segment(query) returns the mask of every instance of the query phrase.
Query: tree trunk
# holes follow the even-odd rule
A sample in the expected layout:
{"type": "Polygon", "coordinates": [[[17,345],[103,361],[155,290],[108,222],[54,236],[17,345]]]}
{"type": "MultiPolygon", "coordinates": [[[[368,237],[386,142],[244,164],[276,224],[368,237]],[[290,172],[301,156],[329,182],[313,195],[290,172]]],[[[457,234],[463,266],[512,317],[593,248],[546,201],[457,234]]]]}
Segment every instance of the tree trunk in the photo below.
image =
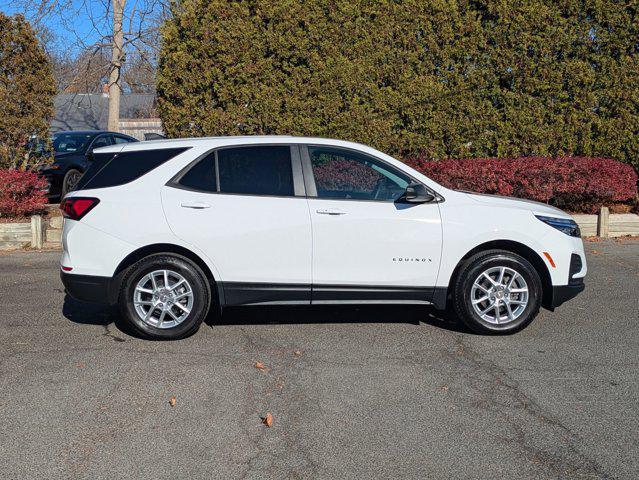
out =
{"type": "Polygon", "coordinates": [[[108,114],[108,130],[113,131],[119,131],[120,106],[121,86],[121,71],[124,55],[123,11],[126,0],[112,0],[113,16],[113,29],[112,52],[108,87],[109,91],[108,114]]]}

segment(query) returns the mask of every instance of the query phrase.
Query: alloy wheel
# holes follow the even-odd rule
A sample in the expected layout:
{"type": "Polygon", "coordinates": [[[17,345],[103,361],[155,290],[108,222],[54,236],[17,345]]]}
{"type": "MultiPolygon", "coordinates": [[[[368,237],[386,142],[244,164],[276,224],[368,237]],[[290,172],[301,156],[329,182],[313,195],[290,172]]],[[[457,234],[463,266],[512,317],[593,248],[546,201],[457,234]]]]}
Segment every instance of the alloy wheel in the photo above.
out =
{"type": "Polygon", "coordinates": [[[163,269],[150,272],[140,279],[135,288],[133,295],[133,301],[136,313],[143,322],[154,327],[163,329],[172,328],[184,322],[192,310],[194,302],[194,295],[191,285],[181,274],[169,269],[163,269]]]}
{"type": "Polygon", "coordinates": [[[511,323],[521,316],[527,307],[529,299],[529,290],[526,282],[522,275],[512,268],[501,266],[496,266],[488,269],[481,273],[473,283],[470,298],[473,309],[483,320],[491,324],[500,325],[511,323]]]}

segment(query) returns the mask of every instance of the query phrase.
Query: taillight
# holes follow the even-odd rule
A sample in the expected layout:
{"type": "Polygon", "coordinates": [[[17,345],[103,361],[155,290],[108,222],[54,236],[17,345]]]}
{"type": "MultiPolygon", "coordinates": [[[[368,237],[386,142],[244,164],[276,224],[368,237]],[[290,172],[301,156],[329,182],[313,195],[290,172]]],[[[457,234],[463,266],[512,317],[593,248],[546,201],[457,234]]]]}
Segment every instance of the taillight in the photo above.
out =
{"type": "Polygon", "coordinates": [[[82,218],[99,203],[99,199],[95,198],[79,197],[72,197],[63,200],[60,206],[64,217],[74,220],[79,220],[82,218]]]}

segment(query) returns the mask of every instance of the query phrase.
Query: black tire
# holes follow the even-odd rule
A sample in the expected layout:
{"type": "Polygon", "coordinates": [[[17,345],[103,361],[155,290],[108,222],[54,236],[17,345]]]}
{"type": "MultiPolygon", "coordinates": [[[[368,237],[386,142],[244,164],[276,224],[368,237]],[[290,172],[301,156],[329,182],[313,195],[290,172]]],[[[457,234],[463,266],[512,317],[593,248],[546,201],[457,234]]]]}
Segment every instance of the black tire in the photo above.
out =
{"type": "MultiPolygon", "coordinates": [[[[469,328],[479,333],[496,334],[510,334],[521,330],[531,323],[537,315],[540,309],[542,297],[542,285],[539,275],[533,266],[524,258],[511,252],[503,250],[487,250],[474,255],[463,264],[456,279],[453,290],[453,306],[456,314],[469,328]],[[528,301],[522,312],[513,320],[506,320],[498,324],[487,321],[473,307],[471,296],[475,280],[484,272],[494,267],[505,267],[513,270],[525,280],[528,290],[528,301]]],[[[504,316],[507,315],[506,307],[502,299],[497,314],[492,313],[492,317],[498,317],[502,308],[504,316]]],[[[514,300],[521,299],[514,293],[514,300]]],[[[487,300],[482,306],[489,304],[491,300],[487,300]]],[[[513,296],[508,295],[509,302],[513,296]]]]}
{"type": "Polygon", "coordinates": [[[61,200],[68,193],[74,189],[82,176],[83,172],[72,168],[67,171],[64,176],[62,184],[61,193],[61,200]]]}
{"type": "MultiPolygon", "coordinates": [[[[205,275],[199,267],[187,258],[173,254],[154,254],[140,260],[127,269],[121,284],[118,300],[120,311],[126,326],[131,328],[134,332],[145,338],[159,340],[174,340],[189,336],[197,331],[202,322],[206,318],[211,302],[211,290],[210,285],[205,275]],[[169,328],[159,328],[145,322],[137,313],[134,303],[134,294],[137,283],[148,274],[158,270],[169,270],[182,276],[190,285],[193,296],[193,303],[187,316],[182,322],[169,328]]],[[[160,310],[157,310],[155,315],[159,317],[160,310]]]]}

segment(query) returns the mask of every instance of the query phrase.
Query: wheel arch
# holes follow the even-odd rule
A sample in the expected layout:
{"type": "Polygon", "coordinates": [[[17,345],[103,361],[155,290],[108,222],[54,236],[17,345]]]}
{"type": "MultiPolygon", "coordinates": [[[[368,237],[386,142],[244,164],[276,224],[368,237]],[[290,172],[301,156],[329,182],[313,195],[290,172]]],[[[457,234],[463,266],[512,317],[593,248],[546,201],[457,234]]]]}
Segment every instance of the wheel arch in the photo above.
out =
{"type": "Polygon", "coordinates": [[[64,166],[63,177],[71,170],[76,170],[83,174],[85,173],[86,169],[83,167],[75,163],[64,166]]]}
{"type": "Polygon", "coordinates": [[[144,246],[135,250],[127,255],[118,265],[113,275],[113,280],[110,295],[112,302],[117,301],[117,297],[124,274],[126,269],[138,261],[148,256],[156,254],[171,254],[181,256],[192,261],[201,269],[207,278],[208,283],[215,295],[213,300],[217,300],[217,305],[221,307],[224,303],[224,293],[221,285],[215,278],[211,270],[204,260],[199,255],[184,247],[178,245],[167,243],[158,243],[144,246]]]}
{"type": "Polygon", "coordinates": [[[463,265],[467,259],[480,252],[488,250],[498,249],[508,251],[516,254],[528,260],[533,266],[539,275],[542,286],[542,306],[545,308],[551,308],[552,303],[553,291],[551,276],[549,271],[544,261],[539,254],[525,244],[511,240],[492,240],[478,245],[466,253],[459,261],[454,269],[449,281],[446,293],[446,298],[440,298],[435,301],[436,306],[445,308],[448,297],[452,292],[452,288],[463,265]]]}

